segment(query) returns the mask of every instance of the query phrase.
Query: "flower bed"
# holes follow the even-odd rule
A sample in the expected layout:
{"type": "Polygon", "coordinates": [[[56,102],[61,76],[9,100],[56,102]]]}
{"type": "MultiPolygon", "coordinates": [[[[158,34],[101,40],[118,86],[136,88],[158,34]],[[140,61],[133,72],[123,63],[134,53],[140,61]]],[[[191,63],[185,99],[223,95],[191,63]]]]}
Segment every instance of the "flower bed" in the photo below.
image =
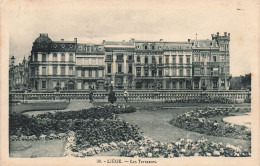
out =
{"type": "Polygon", "coordinates": [[[185,98],[173,100],[166,100],[165,103],[215,103],[230,104],[234,103],[234,101],[225,97],[218,97],[204,96],[200,96],[202,97],[190,98],[185,98]]]}
{"type": "Polygon", "coordinates": [[[246,108],[242,109],[238,108],[215,108],[215,109],[208,107],[207,107],[203,110],[192,111],[178,116],[178,117],[171,120],[170,123],[177,127],[190,131],[198,132],[198,133],[216,136],[232,137],[230,138],[249,140],[251,139],[251,130],[243,126],[238,126],[231,124],[226,123],[221,120],[214,120],[213,116],[214,117],[222,117],[229,116],[233,115],[231,113],[237,112],[241,113],[250,112],[251,110],[246,108]]]}
{"type": "Polygon", "coordinates": [[[106,151],[112,150],[116,149],[120,151],[120,156],[129,157],[155,158],[161,157],[162,158],[167,158],[197,156],[204,156],[208,157],[212,156],[217,157],[223,156],[228,157],[246,157],[251,155],[250,149],[242,149],[241,147],[237,147],[229,144],[223,145],[220,141],[220,143],[209,142],[205,139],[201,140],[193,141],[189,139],[180,139],[174,143],[164,143],[157,141],[155,141],[147,137],[143,137],[138,141],[132,140],[115,142],[105,143],[98,145],[88,147],[77,150],[76,139],[76,135],[73,131],[69,135],[65,149],[65,156],[81,157],[92,156],[101,152],[106,151]]]}
{"type": "MultiPolygon", "coordinates": [[[[20,136],[24,138],[24,140],[30,140],[25,137],[33,136],[36,140],[42,135],[56,135],[62,133],[66,133],[71,130],[78,132],[83,131],[87,133],[94,133],[96,134],[93,138],[87,137],[92,140],[95,136],[98,141],[98,137],[105,137],[101,139],[112,136],[115,134],[121,135],[120,139],[129,139],[137,136],[137,129],[133,126],[130,125],[125,122],[118,120],[114,113],[127,113],[135,111],[134,107],[122,106],[111,106],[109,105],[104,107],[96,107],[88,109],[77,111],[59,112],[53,113],[55,114],[49,113],[42,114],[35,116],[31,116],[20,114],[10,114],[9,119],[9,131],[10,139],[15,140],[20,140],[20,136]],[[97,126],[93,126],[94,123],[97,126]],[[110,133],[105,135],[104,133],[110,133]],[[104,132],[104,130],[108,132],[104,132]],[[112,108],[117,107],[114,109],[112,108]]],[[[90,141],[92,145],[96,144],[90,141]]],[[[109,140],[111,138],[107,138],[109,140]]],[[[90,134],[86,135],[89,136],[90,134]]]]}

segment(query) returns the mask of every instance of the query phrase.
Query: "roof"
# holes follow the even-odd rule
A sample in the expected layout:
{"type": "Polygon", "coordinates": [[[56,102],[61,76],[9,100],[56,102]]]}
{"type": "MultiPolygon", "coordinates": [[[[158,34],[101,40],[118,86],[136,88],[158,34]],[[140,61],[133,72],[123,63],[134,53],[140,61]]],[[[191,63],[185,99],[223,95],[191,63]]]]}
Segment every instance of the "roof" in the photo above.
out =
{"type": "Polygon", "coordinates": [[[217,41],[213,40],[214,41],[210,40],[197,40],[193,41],[194,43],[193,48],[219,48],[217,41]]]}
{"type": "Polygon", "coordinates": [[[41,34],[40,35],[35,41],[35,43],[42,43],[44,42],[49,43],[53,41],[47,36],[49,35],[41,34]]]}

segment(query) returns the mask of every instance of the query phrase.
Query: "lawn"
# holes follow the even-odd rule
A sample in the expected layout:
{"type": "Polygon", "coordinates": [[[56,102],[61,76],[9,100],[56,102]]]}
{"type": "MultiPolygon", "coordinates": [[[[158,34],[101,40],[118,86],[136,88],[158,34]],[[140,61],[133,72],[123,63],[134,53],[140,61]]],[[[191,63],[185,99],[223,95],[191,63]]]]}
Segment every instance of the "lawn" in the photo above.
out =
{"type": "Polygon", "coordinates": [[[28,158],[43,157],[62,157],[64,149],[65,141],[66,143],[65,138],[60,140],[56,140],[36,141],[10,141],[10,154],[9,152],[10,157],[28,158]]]}
{"type": "Polygon", "coordinates": [[[21,113],[31,111],[48,110],[60,110],[65,109],[68,105],[69,103],[64,101],[62,102],[49,102],[50,101],[46,102],[30,103],[26,103],[19,105],[10,105],[10,113],[21,113]]]}

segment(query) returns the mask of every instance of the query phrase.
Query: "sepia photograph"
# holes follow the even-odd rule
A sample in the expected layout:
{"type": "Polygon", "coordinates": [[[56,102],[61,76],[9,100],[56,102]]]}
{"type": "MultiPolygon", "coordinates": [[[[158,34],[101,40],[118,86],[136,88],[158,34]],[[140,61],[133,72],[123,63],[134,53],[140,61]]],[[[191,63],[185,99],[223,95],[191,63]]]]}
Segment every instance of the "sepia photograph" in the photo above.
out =
{"type": "Polygon", "coordinates": [[[250,0],[246,2],[237,0],[227,1],[160,1],[77,1],[14,1],[1,1],[1,28],[1,120],[1,153],[3,165],[19,165],[34,164],[27,161],[34,161],[39,165],[54,165],[58,164],[73,165],[201,165],[220,165],[238,165],[242,164],[255,165],[259,164],[259,37],[259,1],[250,0]]]}

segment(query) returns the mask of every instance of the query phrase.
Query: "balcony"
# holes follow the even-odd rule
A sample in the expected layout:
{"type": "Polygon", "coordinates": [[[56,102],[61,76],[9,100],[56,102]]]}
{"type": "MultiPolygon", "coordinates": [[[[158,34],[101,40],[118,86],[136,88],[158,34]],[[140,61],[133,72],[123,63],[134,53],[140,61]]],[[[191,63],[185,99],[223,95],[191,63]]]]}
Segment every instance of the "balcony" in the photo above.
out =
{"type": "Polygon", "coordinates": [[[116,72],[116,75],[126,75],[126,73],[122,72],[116,72]]]}
{"type": "Polygon", "coordinates": [[[112,58],[108,59],[110,58],[106,58],[105,61],[106,62],[113,62],[113,59],[112,58]]]}
{"type": "Polygon", "coordinates": [[[195,66],[204,66],[204,62],[193,62],[192,65],[195,66]]]}

